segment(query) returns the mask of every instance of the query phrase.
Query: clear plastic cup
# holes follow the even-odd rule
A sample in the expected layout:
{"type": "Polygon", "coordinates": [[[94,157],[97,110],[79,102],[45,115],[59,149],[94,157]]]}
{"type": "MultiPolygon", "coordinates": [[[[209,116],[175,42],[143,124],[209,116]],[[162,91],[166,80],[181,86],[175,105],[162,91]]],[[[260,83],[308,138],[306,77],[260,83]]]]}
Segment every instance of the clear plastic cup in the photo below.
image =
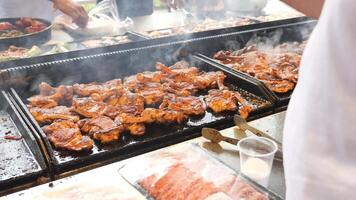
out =
{"type": "Polygon", "coordinates": [[[273,141],[267,138],[261,137],[249,137],[243,139],[238,142],[238,148],[240,156],[240,167],[241,173],[247,176],[256,182],[263,186],[267,187],[268,185],[270,175],[273,163],[275,153],[278,149],[277,144],[273,141]]]}

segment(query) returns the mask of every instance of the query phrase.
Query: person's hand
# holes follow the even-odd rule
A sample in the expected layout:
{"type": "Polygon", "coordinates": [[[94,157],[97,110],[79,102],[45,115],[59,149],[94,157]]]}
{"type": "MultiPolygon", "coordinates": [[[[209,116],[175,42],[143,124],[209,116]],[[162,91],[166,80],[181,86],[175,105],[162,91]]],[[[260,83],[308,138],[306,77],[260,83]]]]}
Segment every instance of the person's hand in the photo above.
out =
{"type": "Polygon", "coordinates": [[[174,10],[176,10],[183,7],[185,2],[183,1],[185,0],[165,0],[167,6],[169,10],[169,11],[174,10]]]}
{"type": "Polygon", "coordinates": [[[78,26],[83,28],[86,27],[87,24],[89,19],[88,15],[82,6],[75,2],[71,0],[52,0],[53,3],[55,8],[58,9],[72,18],[73,22],[78,25],[78,26]]]}

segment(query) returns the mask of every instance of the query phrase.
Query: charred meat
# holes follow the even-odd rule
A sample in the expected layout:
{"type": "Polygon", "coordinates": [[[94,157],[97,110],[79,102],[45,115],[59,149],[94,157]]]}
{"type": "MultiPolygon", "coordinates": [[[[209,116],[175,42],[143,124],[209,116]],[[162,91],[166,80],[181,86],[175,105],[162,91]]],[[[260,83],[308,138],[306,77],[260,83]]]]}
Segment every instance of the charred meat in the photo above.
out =
{"type": "Polygon", "coordinates": [[[53,145],[57,148],[58,148],[75,151],[89,150],[92,149],[93,145],[93,141],[90,137],[82,135],[79,128],[78,127],[74,122],[67,120],[59,120],[61,121],[56,121],[50,125],[45,126],[42,128],[45,133],[53,145]]]}
{"type": "Polygon", "coordinates": [[[55,106],[57,107],[49,108],[31,107],[29,110],[34,117],[38,123],[43,124],[47,124],[60,119],[65,120],[69,120],[75,122],[79,121],[79,116],[72,112],[71,109],[65,106],[55,106]]]}
{"type": "Polygon", "coordinates": [[[294,89],[298,79],[298,72],[303,51],[305,46],[305,42],[301,43],[285,43],[277,46],[271,49],[261,48],[255,46],[249,46],[237,51],[219,51],[214,55],[214,59],[216,59],[222,63],[238,71],[249,74],[265,83],[268,88],[277,93],[285,93],[294,89]]]}
{"type": "Polygon", "coordinates": [[[201,115],[205,114],[206,108],[206,106],[204,102],[198,97],[191,96],[185,97],[180,97],[173,94],[168,94],[164,99],[161,105],[160,104],[160,109],[166,109],[164,108],[171,110],[178,111],[182,112],[187,115],[201,115]]]}
{"type": "Polygon", "coordinates": [[[82,132],[89,134],[92,138],[98,140],[103,143],[108,143],[113,141],[117,141],[119,138],[120,133],[122,133],[125,129],[123,125],[115,122],[111,119],[109,117],[103,116],[99,116],[99,117],[88,119],[84,119],[79,122],[78,121],[79,128],[80,127],[82,132]]]}

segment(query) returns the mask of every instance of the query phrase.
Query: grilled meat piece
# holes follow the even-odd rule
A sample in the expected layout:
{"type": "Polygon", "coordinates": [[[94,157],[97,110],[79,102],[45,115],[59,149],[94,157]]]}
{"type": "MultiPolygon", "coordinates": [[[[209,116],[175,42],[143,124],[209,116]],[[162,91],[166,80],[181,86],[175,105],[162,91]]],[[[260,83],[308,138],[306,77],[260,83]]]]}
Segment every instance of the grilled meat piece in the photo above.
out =
{"type": "Polygon", "coordinates": [[[113,118],[119,113],[119,110],[113,106],[110,105],[106,103],[99,101],[95,101],[89,97],[85,97],[81,98],[74,98],[72,103],[73,109],[75,112],[85,117],[89,118],[93,118],[104,115],[113,118]]]}
{"type": "Polygon", "coordinates": [[[204,72],[194,78],[194,85],[199,89],[217,88],[221,89],[221,90],[226,88],[224,85],[224,81],[226,77],[224,73],[220,71],[215,71],[217,72],[204,72]]]}
{"type": "Polygon", "coordinates": [[[65,104],[70,103],[71,100],[73,96],[73,90],[71,86],[64,86],[62,85],[57,88],[53,88],[48,84],[43,82],[39,85],[40,95],[36,95],[29,98],[28,97],[29,105],[32,106],[46,108],[51,108],[61,104],[65,104]]]}
{"type": "Polygon", "coordinates": [[[176,82],[173,80],[168,79],[163,85],[164,91],[175,94],[178,96],[191,96],[197,92],[198,90],[196,86],[194,84],[182,81],[183,82],[176,82]]]}
{"type": "Polygon", "coordinates": [[[295,85],[294,83],[287,80],[263,80],[263,81],[269,89],[270,88],[273,92],[280,93],[285,93],[294,89],[295,85]]]}
{"type": "Polygon", "coordinates": [[[213,110],[213,112],[217,113],[225,111],[234,111],[238,109],[238,104],[240,103],[241,105],[239,109],[239,113],[243,118],[247,118],[249,114],[252,110],[253,109],[251,105],[249,105],[247,101],[243,98],[239,92],[226,90],[210,90],[208,95],[205,98],[206,103],[207,101],[207,106],[213,110]]]}
{"type": "Polygon", "coordinates": [[[144,98],[147,105],[151,105],[159,103],[161,103],[166,93],[161,83],[153,82],[136,82],[135,84],[131,84],[129,87],[132,92],[136,93],[144,98]]]}
{"type": "Polygon", "coordinates": [[[102,83],[97,83],[95,82],[87,84],[74,84],[73,87],[75,94],[76,94],[81,97],[89,97],[89,96],[93,99],[97,101],[103,101],[111,96],[121,94],[125,91],[122,84],[121,79],[116,79],[102,83]]]}
{"type": "Polygon", "coordinates": [[[207,104],[207,106],[213,110],[213,112],[217,113],[225,111],[233,111],[237,110],[238,106],[238,98],[236,97],[237,93],[238,92],[234,92],[227,90],[218,90],[214,89],[216,90],[210,90],[208,95],[205,96],[205,100],[207,104]]]}
{"type": "Polygon", "coordinates": [[[199,74],[199,69],[195,67],[189,67],[189,65],[188,63],[184,61],[180,61],[170,67],[168,67],[161,63],[156,63],[156,69],[162,72],[165,76],[165,78],[167,78],[175,81],[176,82],[192,82],[193,78],[199,74]]]}
{"type": "Polygon", "coordinates": [[[29,103],[28,105],[31,107],[49,108],[52,108],[58,106],[58,102],[51,97],[52,96],[46,96],[36,95],[27,99],[29,103]]]}
{"type": "Polygon", "coordinates": [[[158,123],[172,123],[176,122],[177,123],[181,123],[185,120],[186,120],[187,116],[183,114],[183,112],[164,109],[164,110],[160,109],[150,108],[146,108],[139,116],[135,116],[128,114],[124,113],[118,116],[118,118],[122,123],[126,124],[130,124],[145,123],[145,124],[157,122],[158,123]]]}
{"type": "Polygon", "coordinates": [[[125,129],[123,125],[113,121],[113,120],[108,117],[104,116],[98,116],[98,117],[90,119],[84,119],[78,122],[78,125],[81,129],[81,131],[88,134],[93,138],[103,143],[108,143],[113,141],[117,141],[119,138],[120,133],[124,131],[125,129]]]}
{"type": "Polygon", "coordinates": [[[83,136],[80,131],[80,130],[77,125],[73,122],[68,120],[60,120],[54,122],[50,125],[45,126],[42,128],[45,133],[49,139],[56,148],[60,148],[75,151],[89,150],[92,149],[93,145],[93,140],[91,139],[87,136],[83,136]]]}
{"type": "Polygon", "coordinates": [[[145,129],[146,129],[144,124],[129,124],[125,125],[126,129],[129,130],[130,134],[132,135],[139,136],[144,135],[145,131],[145,129]]]}
{"type": "Polygon", "coordinates": [[[42,124],[46,124],[51,123],[56,120],[62,119],[63,120],[69,120],[75,122],[77,122],[79,120],[79,116],[78,116],[71,112],[71,109],[67,107],[63,106],[57,106],[52,108],[48,108],[30,107],[29,109],[31,113],[34,117],[38,123],[42,124]]]}
{"type": "Polygon", "coordinates": [[[247,49],[234,52],[226,51],[221,51],[215,54],[214,58],[238,71],[246,73],[266,83],[267,86],[273,91],[277,93],[285,93],[293,89],[298,79],[298,70],[301,58],[301,53],[304,47],[303,45],[292,43],[294,44],[283,44],[269,50],[260,50],[256,48],[249,48],[252,50],[247,50],[247,49]]]}
{"type": "Polygon", "coordinates": [[[145,100],[142,96],[135,93],[133,93],[129,91],[125,91],[122,96],[113,96],[109,98],[107,102],[108,104],[113,106],[121,112],[119,113],[129,113],[133,115],[139,115],[144,109],[145,100]]]}
{"type": "Polygon", "coordinates": [[[161,105],[160,104],[160,109],[164,109],[166,108],[170,110],[179,111],[180,111],[187,115],[201,115],[205,114],[206,106],[204,102],[198,97],[191,96],[187,97],[180,97],[173,94],[168,94],[164,99],[161,105]]]}

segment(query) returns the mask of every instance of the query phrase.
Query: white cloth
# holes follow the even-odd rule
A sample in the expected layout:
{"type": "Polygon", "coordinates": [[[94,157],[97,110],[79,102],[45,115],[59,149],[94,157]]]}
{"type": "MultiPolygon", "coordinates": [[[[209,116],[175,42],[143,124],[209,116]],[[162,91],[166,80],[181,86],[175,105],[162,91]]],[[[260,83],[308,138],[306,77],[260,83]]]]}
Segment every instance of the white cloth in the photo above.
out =
{"type": "Polygon", "coordinates": [[[288,109],[284,132],[284,161],[287,189],[287,200],[306,200],[311,199],[315,200],[356,199],[356,66],[356,22],[355,18],[356,0],[326,0],[321,18],[310,39],[304,54],[301,65],[299,82],[294,92],[288,109]]]}
{"type": "Polygon", "coordinates": [[[31,17],[40,18],[44,19],[51,20],[54,18],[54,12],[53,7],[51,2],[47,0],[0,0],[0,18],[17,17],[31,17]]]}

